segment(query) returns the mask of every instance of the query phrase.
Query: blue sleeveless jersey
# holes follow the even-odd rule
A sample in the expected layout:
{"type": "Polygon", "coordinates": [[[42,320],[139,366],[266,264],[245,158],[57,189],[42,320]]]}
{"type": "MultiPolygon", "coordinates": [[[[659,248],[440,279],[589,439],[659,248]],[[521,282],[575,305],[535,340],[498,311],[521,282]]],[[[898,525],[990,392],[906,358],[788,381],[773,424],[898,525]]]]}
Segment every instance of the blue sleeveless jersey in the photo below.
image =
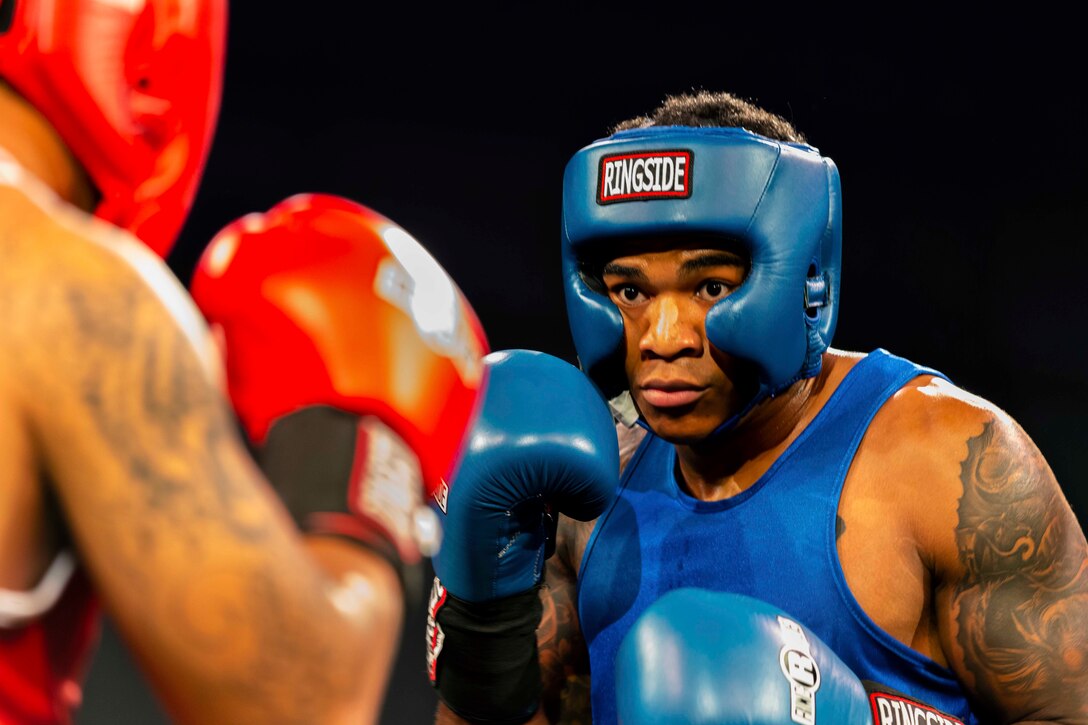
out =
{"type": "Polygon", "coordinates": [[[682,492],[675,479],[676,455],[672,445],[649,433],[626,467],[616,500],[600,518],[587,545],[580,572],[578,601],[581,627],[589,647],[594,723],[616,724],[614,661],[620,642],[641,613],[668,590],[690,586],[744,594],[769,602],[801,621],[825,641],[862,680],[871,680],[924,702],[971,725],[978,723],[953,673],[886,634],[863,611],[849,591],[838,559],[835,534],[838,503],[845,477],[861,439],[875,413],[892,394],[917,375],[938,374],[878,349],[857,363],[812,422],[754,485],[730,499],[702,502],[682,492]]]}

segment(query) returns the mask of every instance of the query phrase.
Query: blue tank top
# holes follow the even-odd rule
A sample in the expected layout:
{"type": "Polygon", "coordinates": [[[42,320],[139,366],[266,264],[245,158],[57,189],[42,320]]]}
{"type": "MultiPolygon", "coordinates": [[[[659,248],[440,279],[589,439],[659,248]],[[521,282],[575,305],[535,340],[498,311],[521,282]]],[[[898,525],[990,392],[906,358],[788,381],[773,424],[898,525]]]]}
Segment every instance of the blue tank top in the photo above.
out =
{"type": "Polygon", "coordinates": [[[639,615],[665,592],[687,586],[739,593],[767,601],[800,620],[825,641],[862,680],[871,680],[924,702],[971,725],[978,723],[954,674],[881,630],[864,612],[849,591],[838,559],[835,534],[838,503],[845,477],[861,439],[876,412],[891,395],[915,376],[937,373],[877,349],[855,365],[809,425],[754,485],[732,498],[710,502],[699,501],[680,490],[675,477],[676,455],[672,445],[649,433],[627,465],[616,499],[597,523],[585,551],[580,571],[578,602],[581,627],[589,647],[593,723],[616,724],[614,661],[620,642],[639,615]]]}

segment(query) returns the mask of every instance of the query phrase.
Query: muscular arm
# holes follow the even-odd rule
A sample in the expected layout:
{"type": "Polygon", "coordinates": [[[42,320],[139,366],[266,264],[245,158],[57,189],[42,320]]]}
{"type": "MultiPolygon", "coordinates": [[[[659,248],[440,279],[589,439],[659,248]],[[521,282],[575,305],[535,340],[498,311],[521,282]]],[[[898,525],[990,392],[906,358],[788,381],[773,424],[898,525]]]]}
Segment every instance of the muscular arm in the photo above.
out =
{"type": "Polygon", "coordinates": [[[577,567],[595,522],[580,522],[561,516],[559,524],[556,555],[548,562],[545,584],[541,591],[544,608],[538,639],[543,684],[542,707],[550,722],[574,725],[588,725],[591,721],[589,660],[587,646],[581,631],[577,611],[577,567]]]}
{"type": "Polygon", "coordinates": [[[972,430],[959,471],[962,493],[956,513],[955,539],[956,561],[937,593],[942,640],[952,666],[988,716],[1001,723],[1088,723],[1088,551],[1084,535],[1041,454],[1023,431],[1004,415],[993,414],[972,430]]]}
{"type": "Polygon", "coordinates": [[[315,542],[307,549],[240,443],[231,418],[204,361],[205,332],[182,290],[159,263],[124,240],[90,243],[50,224],[40,225],[30,241],[6,235],[0,285],[6,327],[2,348],[19,380],[15,403],[33,438],[42,474],[53,486],[80,555],[106,605],[169,708],[183,722],[337,722],[375,714],[386,676],[383,661],[391,658],[401,611],[397,578],[382,561],[332,542],[315,542]]]}

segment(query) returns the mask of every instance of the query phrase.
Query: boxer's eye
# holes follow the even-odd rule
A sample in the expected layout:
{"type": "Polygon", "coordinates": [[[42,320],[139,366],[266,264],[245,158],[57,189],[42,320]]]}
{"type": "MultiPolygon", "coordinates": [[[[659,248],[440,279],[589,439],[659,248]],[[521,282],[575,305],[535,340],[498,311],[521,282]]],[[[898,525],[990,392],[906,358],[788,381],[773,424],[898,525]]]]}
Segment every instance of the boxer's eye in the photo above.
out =
{"type": "Polygon", "coordinates": [[[708,280],[700,284],[697,290],[697,295],[709,301],[716,301],[723,298],[732,292],[734,288],[733,286],[720,280],[708,280]]]}
{"type": "Polygon", "coordinates": [[[645,295],[637,286],[626,284],[614,285],[611,291],[612,295],[619,303],[630,305],[638,304],[646,299],[645,295]]]}

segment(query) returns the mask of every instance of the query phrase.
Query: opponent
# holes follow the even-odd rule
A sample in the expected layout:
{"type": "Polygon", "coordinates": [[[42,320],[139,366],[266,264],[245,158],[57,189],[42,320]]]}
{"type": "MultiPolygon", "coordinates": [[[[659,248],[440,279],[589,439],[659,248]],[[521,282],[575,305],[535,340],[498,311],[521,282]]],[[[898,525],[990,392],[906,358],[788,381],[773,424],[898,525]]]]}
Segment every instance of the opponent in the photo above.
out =
{"type": "MultiPolygon", "coordinates": [[[[507,721],[585,720],[591,707],[595,723],[616,723],[616,651],[637,618],[666,592],[687,586],[743,594],[777,607],[816,634],[870,689],[871,698],[907,697],[931,717],[956,722],[1088,722],[1088,669],[1084,665],[1088,626],[1088,567],[1085,539],[1048,466],[1025,432],[998,407],[958,389],[940,374],[878,350],[866,356],[829,349],[838,307],[841,212],[838,171],[784,120],[725,93],[670,98],[649,117],[634,119],[573,157],[564,176],[563,246],[568,315],[581,364],[622,418],[621,446],[630,453],[615,500],[594,524],[561,519],[555,556],[548,563],[539,643],[543,693],[538,711],[527,686],[507,721]]],[[[720,722],[744,721],[752,701],[714,712],[720,722]]],[[[444,708],[439,721],[459,721],[444,708]]]]}
{"type": "Polygon", "coordinates": [[[351,543],[323,540],[308,547],[249,457],[220,392],[221,370],[200,314],[162,262],[189,208],[211,139],[221,83],[225,6],[213,0],[150,0],[143,2],[0,0],[0,387],[0,723],[67,723],[80,698],[80,676],[97,628],[98,600],[109,611],[171,714],[180,722],[359,722],[373,716],[401,607],[396,573],[382,556],[351,543]]]}

